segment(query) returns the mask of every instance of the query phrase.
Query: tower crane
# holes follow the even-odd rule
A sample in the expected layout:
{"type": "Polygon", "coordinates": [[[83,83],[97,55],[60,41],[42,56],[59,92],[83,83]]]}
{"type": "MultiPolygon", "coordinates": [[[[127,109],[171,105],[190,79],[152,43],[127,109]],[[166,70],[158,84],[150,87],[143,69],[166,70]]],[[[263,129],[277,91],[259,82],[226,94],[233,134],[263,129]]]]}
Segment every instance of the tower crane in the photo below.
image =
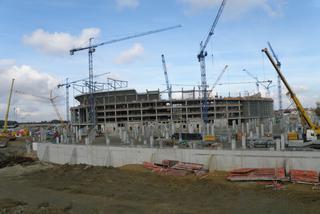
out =
{"type": "Polygon", "coordinates": [[[93,37],[89,39],[89,46],[85,47],[75,48],[70,50],[70,55],[74,55],[74,53],[80,51],[84,50],[88,50],[89,66],[89,79],[88,83],[89,95],[89,122],[91,122],[93,128],[95,128],[96,122],[95,108],[94,99],[94,85],[93,78],[94,80],[93,73],[93,53],[95,52],[96,48],[100,46],[118,42],[131,39],[148,35],[165,31],[181,27],[181,25],[175,25],[177,26],[173,26],[156,30],[146,32],[129,36],[100,43],[94,44],[92,44],[93,37]]]}
{"type": "MultiPolygon", "coordinates": [[[[69,82],[69,78],[66,78],[66,82],[64,83],[58,84],[57,86],[58,88],[65,87],[66,91],[66,121],[68,122],[70,121],[69,112],[69,89],[71,86],[71,85],[76,83],[79,82],[88,80],[88,76],[87,78],[85,78],[69,82]]],[[[107,73],[97,74],[99,75],[94,75],[94,79],[95,78],[111,73],[109,72],[105,72],[107,73]]]]}
{"type": "Polygon", "coordinates": [[[50,102],[59,120],[63,127],[64,126],[65,126],[63,119],[59,111],[55,102],[55,99],[59,96],[53,96],[53,90],[50,91],[49,96],[50,97],[45,97],[32,94],[17,90],[15,90],[15,94],[16,93],[37,98],[44,101],[49,102],[50,102]]]}
{"type": "Polygon", "coordinates": [[[218,84],[223,75],[226,71],[228,67],[228,65],[225,65],[225,66],[214,83],[208,95],[209,97],[210,95],[215,88],[218,84]]]}
{"type": "Polygon", "coordinates": [[[267,95],[270,96],[270,87],[272,83],[272,80],[261,81],[255,76],[247,70],[245,69],[242,70],[244,71],[251,77],[255,80],[256,80],[257,93],[261,92],[260,91],[260,83],[267,91],[267,95]],[[263,83],[267,83],[266,85],[263,83]]]}
{"type": "MultiPolygon", "coordinates": [[[[200,62],[201,75],[201,79],[202,99],[202,118],[205,126],[207,124],[208,120],[208,109],[207,90],[207,86],[208,88],[206,77],[206,69],[205,58],[207,55],[206,48],[211,38],[214,33],[215,28],[220,18],[227,0],[222,0],[222,2],[210,30],[205,40],[200,42],[200,50],[198,55],[197,56],[199,62],[200,62]]],[[[206,135],[206,128],[204,128],[204,135],[206,135]]]]}
{"type": "Polygon", "coordinates": [[[166,84],[168,95],[169,100],[173,99],[172,98],[172,87],[169,83],[168,75],[167,70],[165,58],[163,54],[162,55],[162,62],[165,78],[166,84]]]}
{"type": "MultiPolygon", "coordinates": [[[[281,79],[279,75],[277,76],[278,90],[278,95],[279,109],[281,115],[282,113],[282,107],[283,109],[282,102],[282,94],[281,79]]],[[[279,68],[280,70],[281,68],[281,63],[278,58],[273,49],[270,42],[267,42],[268,45],[271,51],[273,56],[275,59],[277,63],[276,64],[279,68]]]]}
{"type": "Polygon", "coordinates": [[[266,55],[277,72],[288,91],[288,93],[292,100],[293,100],[300,115],[302,123],[303,126],[307,125],[308,129],[306,131],[306,140],[309,141],[307,140],[315,141],[320,139],[320,126],[314,124],[302,105],[300,101],[292,89],[282,73],[279,66],[277,64],[272,57],[267,48],[262,49],[262,50],[266,55]]]}

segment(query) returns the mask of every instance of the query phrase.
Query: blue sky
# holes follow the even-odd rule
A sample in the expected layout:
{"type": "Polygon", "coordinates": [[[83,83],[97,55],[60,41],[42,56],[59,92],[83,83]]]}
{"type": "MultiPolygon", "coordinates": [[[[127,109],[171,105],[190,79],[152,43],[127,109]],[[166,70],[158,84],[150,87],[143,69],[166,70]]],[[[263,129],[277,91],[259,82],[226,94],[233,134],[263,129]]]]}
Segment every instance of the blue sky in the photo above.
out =
{"type": "MultiPolygon", "coordinates": [[[[53,1],[33,0],[24,1],[12,0],[0,0],[0,48],[0,87],[1,91],[0,118],[4,114],[10,79],[16,77],[16,89],[43,96],[47,96],[49,90],[67,77],[73,80],[88,76],[87,52],[79,52],[70,57],[68,50],[72,47],[86,45],[88,36],[94,36],[96,42],[100,42],[155,29],[181,24],[182,28],[99,47],[94,54],[94,73],[111,72],[110,76],[129,81],[129,87],[139,91],[165,89],[165,82],[161,61],[161,54],[165,54],[167,63],[170,82],[174,84],[200,84],[200,68],[196,57],[200,41],[205,38],[217,12],[221,0],[165,0],[161,1],[133,0],[99,0],[95,1],[81,0],[57,0],[53,1]]],[[[318,89],[320,81],[317,77],[320,62],[319,47],[320,30],[318,21],[320,6],[319,1],[275,0],[228,0],[226,7],[212,39],[208,46],[207,69],[208,84],[212,85],[224,66],[228,64],[229,68],[221,80],[222,83],[253,81],[242,69],[246,69],[262,80],[274,80],[271,94],[275,99],[275,108],[277,108],[276,87],[276,74],[270,63],[261,52],[267,41],[271,42],[283,65],[283,72],[305,106],[312,107],[319,100],[318,89]]],[[[16,119],[23,118],[28,120],[51,119],[55,116],[50,105],[33,99],[16,95],[13,105],[17,108],[16,119]]],[[[233,85],[227,84],[217,86],[216,92],[224,96],[247,92],[251,94],[257,91],[254,84],[233,85]]],[[[64,112],[63,91],[56,91],[62,96],[58,103],[62,113],[64,112]]],[[[283,95],[284,107],[289,107],[288,98],[283,95]]]]}

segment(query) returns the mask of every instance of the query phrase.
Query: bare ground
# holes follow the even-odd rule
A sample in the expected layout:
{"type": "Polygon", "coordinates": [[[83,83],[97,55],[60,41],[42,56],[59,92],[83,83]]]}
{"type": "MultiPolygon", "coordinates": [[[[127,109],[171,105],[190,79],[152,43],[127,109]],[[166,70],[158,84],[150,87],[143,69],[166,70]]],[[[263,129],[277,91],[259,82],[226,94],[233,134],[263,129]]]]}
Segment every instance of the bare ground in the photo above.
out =
{"type": "Polygon", "coordinates": [[[18,165],[7,167],[0,169],[0,213],[191,213],[272,213],[320,213],[320,191],[314,190],[309,185],[285,184],[285,189],[275,191],[271,189],[266,189],[264,185],[253,183],[232,183],[225,180],[226,172],[216,172],[203,179],[192,176],[181,177],[163,176],[155,174],[137,165],[132,165],[119,168],[94,167],[83,165],[72,166],[68,165],[60,166],[35,162],[24,166],[18,165]]]}

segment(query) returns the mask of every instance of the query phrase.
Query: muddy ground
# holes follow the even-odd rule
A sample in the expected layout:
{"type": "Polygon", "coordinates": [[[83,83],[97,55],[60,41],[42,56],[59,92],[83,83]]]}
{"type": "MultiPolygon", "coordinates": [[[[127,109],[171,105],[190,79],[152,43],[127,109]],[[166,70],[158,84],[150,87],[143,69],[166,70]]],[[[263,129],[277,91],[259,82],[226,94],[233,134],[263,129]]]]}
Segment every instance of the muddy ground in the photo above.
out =
{"type": "Polygon", "coordinates": [[[232,183],[225,180],[226,172],[216,172],[203,179],[192,176],[181,177],[163,176],[155,174],[137,165],[126,166],[121,168],[94,167],[82,165],[73,166],[65,165],[61,166],[42,163],[36,161],[0,168],[0,213],[238,213],[320,213],[320,191],[312,189],[311,185],[285,184],[285,189],[276,191],[265,187],[265,185],[253,183],[232,183]]]}

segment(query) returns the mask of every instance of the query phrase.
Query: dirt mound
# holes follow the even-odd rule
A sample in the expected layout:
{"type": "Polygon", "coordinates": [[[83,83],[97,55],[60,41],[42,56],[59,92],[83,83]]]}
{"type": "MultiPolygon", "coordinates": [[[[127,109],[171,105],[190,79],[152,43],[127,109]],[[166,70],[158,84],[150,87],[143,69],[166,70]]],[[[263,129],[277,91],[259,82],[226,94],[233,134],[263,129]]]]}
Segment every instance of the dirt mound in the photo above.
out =
{"type": "Polygon", "coordinates": [[[0,168],[8,167],[9,166],[13,166],[18,164],[27,165],[34,162],[34,159],[29,157],[17,156],[9,156],[5,158],[1,158],[4,160],[0,160],[0,168]]]}

